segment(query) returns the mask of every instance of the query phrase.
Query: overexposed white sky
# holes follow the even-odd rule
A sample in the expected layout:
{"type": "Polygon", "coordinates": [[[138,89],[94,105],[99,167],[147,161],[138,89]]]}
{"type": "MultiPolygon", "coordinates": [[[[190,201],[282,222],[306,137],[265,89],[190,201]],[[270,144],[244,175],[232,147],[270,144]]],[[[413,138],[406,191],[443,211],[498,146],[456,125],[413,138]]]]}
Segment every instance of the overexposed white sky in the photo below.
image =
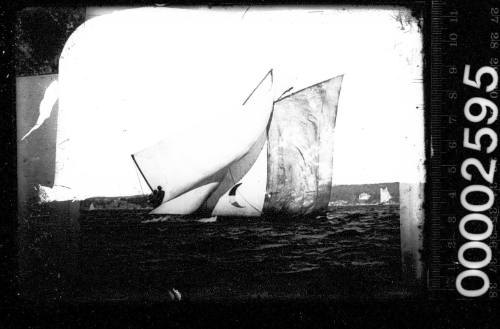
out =
{"type": "Polygon", "coordinates": [[[269,69],[273,69],[273,86],[275,98],[291,86],[295,91],[338,75],[344,75],[339,103],[335,140],[333,184],[354,184],[388,182],[424,182],[424,138],[422,66],[422,35],[416,22],[404,8],[287,8],[261,9],[253,8],[191,9],[151,8],[119,10],[107,15],[105,10],[88,9],[88,17],[94,17],[76,31],[68,41],[61,56],[59,78],[59,120],[56,183],[75,188],[80,196],[97,195],[128,195],[141,193],[135,168],[128,157],[132,153],[193,126],[210,122],[214,115],[241,103],[269,69]]]}

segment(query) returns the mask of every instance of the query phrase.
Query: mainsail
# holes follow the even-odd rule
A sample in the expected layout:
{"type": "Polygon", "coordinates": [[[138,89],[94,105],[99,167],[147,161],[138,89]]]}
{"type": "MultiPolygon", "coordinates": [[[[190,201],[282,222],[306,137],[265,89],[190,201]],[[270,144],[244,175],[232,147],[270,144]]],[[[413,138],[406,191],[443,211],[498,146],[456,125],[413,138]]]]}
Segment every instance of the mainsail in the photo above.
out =
{"type": "Polygon", "coordinates": [[[266,200],[264,208],[267,213],[291,214],[307,214],[319,210],[326,209],[330,200],[332,184],[333,162],[333,142],[339,96],[343,76],[338,76],[304,89],[287,96],[276,102],[268,132],[268,176],[266,200]]]}

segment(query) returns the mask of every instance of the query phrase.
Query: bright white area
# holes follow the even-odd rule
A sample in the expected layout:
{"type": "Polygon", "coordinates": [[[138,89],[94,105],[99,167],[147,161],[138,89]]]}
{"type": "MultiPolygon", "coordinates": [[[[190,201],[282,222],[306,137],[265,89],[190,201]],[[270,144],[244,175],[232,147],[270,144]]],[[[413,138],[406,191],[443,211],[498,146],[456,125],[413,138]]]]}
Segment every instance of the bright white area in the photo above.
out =
{"type": "MultiPolygon", "coordinates": [[[[149,191],[140,177],[129,155],[164,139],[174,139],[182,132],[198,133],[197,127],[204,127],[198,137],[202,144],[208,127],[213,131],[223,131],[228,123],[225,118],[233,111],[241,110],[241,104],[270,68],[274,71],[273,91],[275,100],[291,86],[295,91],[344,73],[337,118],[333,180],[334,184],[352,184],[396,181],[424,182],[424,139],[422,66],[422,37],[416,21],[402,8],[359,9],[353,8],[314,8],[296,9],[200,9],[144,8],[117,11],[90,19],[76,30],[67,42],[60,59],[59,82],[58,146],[56,156],[56,185],[70,187],[73,197],[134,195],[149,191]]],[[[205,161],[192,154],[193,161],[205,161]]]]}

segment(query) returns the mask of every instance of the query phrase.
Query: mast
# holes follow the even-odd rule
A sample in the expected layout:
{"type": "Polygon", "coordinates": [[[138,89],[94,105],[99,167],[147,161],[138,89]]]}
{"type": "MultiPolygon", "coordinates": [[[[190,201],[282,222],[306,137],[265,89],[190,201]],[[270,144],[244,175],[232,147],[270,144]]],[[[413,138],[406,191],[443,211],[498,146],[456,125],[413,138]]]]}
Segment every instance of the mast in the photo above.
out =
{"type": "Polygon", "coordinates": [[[134,163],[138,169],[140,173],[144,179],[151,191],[153,192],[153,189],[148,181],[145,176],[141,169],[137,163],[133,154],[131,156],[134,162],[134,163]]]}

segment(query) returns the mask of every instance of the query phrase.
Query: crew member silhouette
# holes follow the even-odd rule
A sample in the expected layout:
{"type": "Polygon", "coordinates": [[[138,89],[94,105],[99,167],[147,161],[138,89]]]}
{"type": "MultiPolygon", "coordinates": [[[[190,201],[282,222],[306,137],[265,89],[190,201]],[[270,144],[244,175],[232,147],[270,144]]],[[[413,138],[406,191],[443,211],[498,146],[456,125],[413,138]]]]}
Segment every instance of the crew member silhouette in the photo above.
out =
{"type": "Polygon", "coordinates": [[[158,186],[156,190],[154,190],[152,195],[150,199],[152,204],[154,207],[158,207],[162,202],[165,195],[165,192],[163,191],[161,186],[158,186]]]}

